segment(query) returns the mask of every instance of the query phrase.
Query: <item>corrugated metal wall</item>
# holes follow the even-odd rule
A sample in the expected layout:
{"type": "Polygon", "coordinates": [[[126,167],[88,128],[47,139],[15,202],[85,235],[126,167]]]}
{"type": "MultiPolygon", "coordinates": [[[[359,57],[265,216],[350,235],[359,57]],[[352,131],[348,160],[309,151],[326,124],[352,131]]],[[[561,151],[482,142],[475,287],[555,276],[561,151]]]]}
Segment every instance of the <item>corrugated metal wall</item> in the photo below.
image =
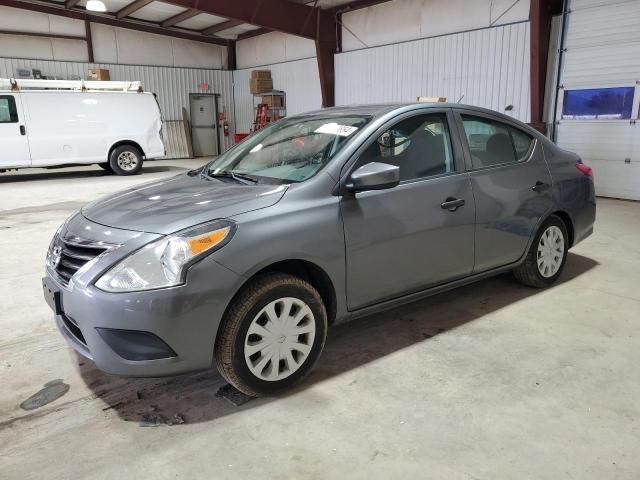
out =
{"type": "MultiPolygon", "coordinates": [[[[198,93],[199,83],[209,83],[211,93],[220,93],[220,108],[226,112],[231,131],[233,130],[234,118],[233,78],[231,71],[203,69],[103,64],[92,64],[80,62],[71,62],[0,58],[0,77],[14,77],[17,68],[40,69],[43,75],[60,77],[67,80],[75,76],[85,79],[88,68],[100,68],[109,69],[111,80],[122,80],[141,81],[145,89],[156,93],[161,107],[165,124],[165,139],[167,151],[167,158],[183,158],[187,156],[187,141],[184,132],[182,108],[189,109],[189,93],[198,93]]],[[[223,150],[231,146],[232,138],[221,136],[223,143],[223,150]]]]}
{"type": "Polygon", "coordinates": [[[263,69],[270,70],[273,79],[274,89],[286,91],[287,98],[287,116],[321,108],[322,102],[318,69],[316,58],[306,59],[256,67],[249,69],[238,70],[234,72],[234,91],[237,132],[248,132],[254,119],[253,102],[253,97],[250,91],[249,84],[252,69],[263,69]]]}
{"type": "Polygon", "coordinates": [[[529,22],[521,22],[513,24],[395,44],[353,51],[336,55],[336,101],[338,105],[381,102],[412,102],[420,95],[446,97],[449,101],[475,105],[502,111],[509,105],[513,105],[513,110],[507,113],[527,123],[530,118],[529,39],[529,22]]]}

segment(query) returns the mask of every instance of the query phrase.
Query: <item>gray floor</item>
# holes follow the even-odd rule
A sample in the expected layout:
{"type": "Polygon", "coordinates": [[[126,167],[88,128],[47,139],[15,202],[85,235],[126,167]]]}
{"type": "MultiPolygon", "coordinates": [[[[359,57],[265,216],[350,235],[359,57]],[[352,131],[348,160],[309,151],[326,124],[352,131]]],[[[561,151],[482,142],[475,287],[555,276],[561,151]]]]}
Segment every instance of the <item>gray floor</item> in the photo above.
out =
{"type": "Polygon", "coordinates": [[[293,478],[592,479],[638,479],[640,473],[640,205],[636,203],[600,199],[596,234],[572,251],[561,284],[543,292],[520,287],[507,274],[403,308],[332,329],[323,358],[306,383],[285,398],[253,400],[239,407],[214,394],[223,383],[215,371],[161,380],[123,379],[101,374],[65,346],[42,299],[39,281],[48,241],[59,224],[84,203],[121,188],[178,173],[203,161],[150,162],[141,176],[130,178],[113,177],[93,167],[0,175],[0,327],[0,477],[8,479],[151,478],[293,478]],[[67,392],[55,401],[30,411],[19,405],[49,383],[48,392],[67,392]],[[161,415],[164,424],[153,428],[140,427],[143,415],[161,415]],[[186,420],[183,425],[166,425],[177,414],[186,420]]]}

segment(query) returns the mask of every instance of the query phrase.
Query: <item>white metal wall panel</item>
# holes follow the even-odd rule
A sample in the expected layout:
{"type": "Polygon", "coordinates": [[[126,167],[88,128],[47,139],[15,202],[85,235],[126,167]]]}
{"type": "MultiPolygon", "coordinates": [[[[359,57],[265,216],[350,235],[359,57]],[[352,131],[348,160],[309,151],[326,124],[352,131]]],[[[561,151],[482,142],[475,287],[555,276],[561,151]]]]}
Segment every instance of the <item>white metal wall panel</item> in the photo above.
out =
{"type": "Polygon", "coordinates": [[[343,26],[342,33],[344,51],[376,46],[455,33],[528,20],[529,14],[529,0],[395,0],[391,2],[386,2],[344,13],[342,17],[343,26]]]}
{"type": "Polygon", "coordinates": [[[571,0],[565,37],[565,46],[556,117],[560,119],[557,131],[557,141],[560,146],[576,152],[594,169],[597,195],[640,200],[640,127],[637,123],[640,95],[640,0],[571,0]],[[619,87],[636,86],[631,120],[561,120],[564,93],[566,90],[619,87]]]}
{"type": "MultiPolygon", "coordinates": [[[[274,89],[286,91],[287,111],[287,116],[321,108],[322,100],[317,62],[316,57],[306,59],[258,67],[262,69],[270,70],[273,80],[274,89]]],[[[253,97],[250,92],[249,83],[252,68],[234,71],[234,91],[237,132],[248,132],[254,119],[253,102],[253,97]]]]}
{"type": "MultiPolygon", "coordinates": [[[[107,64],[91,64],[80,62],[66,62],[4,58],[0,58],[0,77],[9,78],[15,76],[16,68],[39,69],[45,76],[56,76],[69,80],[73,75],[85,79],[88,68],[100,68],[109,69],[111,80],[124,80],[141,81],[145,89],[156,93],[160,104],[165,122],[183,121],[182,108],[189,108],[189,93],[198,93],[199,83],[209,83],[211,93],[220,93],[220,109],[225,112],[232,131],[234,123],[233,75],[231,71],[199,69],[107,64]]],[[[165,131],[165,139],[167,143],[168,158],[179,158],[186,152],[185,141],[178,128],[169,132],[165,131]]],[[[223,151],[231,146],[232,138],[221,135],[223,151]]]]}
{"type": "Polygon", "coordinates": [[[390,45],[353,51],[336,55],[336,101],[337,105],[383,102],[412,102],[420,95],[445,97],[450,101],[455,102],[462,98],[463,103],[504,111],[508,105],[513,105],[513,110],[507,113],[525,122],[530,120],[529,43],[529,22],[514,24],[390,45]]]}

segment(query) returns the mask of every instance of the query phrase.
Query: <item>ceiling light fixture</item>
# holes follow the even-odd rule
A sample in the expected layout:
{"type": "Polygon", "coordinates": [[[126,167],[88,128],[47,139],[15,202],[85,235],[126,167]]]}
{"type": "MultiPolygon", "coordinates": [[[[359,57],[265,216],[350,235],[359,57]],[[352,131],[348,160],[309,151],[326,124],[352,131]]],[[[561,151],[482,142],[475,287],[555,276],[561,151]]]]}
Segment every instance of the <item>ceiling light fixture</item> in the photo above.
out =
{"type": "Polygon", "coordinates": [[[107,10],[105,5],[103,1],[97,0],[89,0],[86,4],[86,8],[88,11],[101,12],[106,12],[107,10]]]}

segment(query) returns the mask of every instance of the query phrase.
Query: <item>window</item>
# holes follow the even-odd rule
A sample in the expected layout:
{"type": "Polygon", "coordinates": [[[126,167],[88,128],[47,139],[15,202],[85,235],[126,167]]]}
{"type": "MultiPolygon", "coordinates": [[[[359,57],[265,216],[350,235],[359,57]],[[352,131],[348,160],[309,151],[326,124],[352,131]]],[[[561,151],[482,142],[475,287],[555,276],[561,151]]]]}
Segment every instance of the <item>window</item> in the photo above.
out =
{"type": "Polygon", "coordinates": [[[400,181],[406,181],[448,173],[454,171],[454,166],[448,127],[445,114],[433,114],[431,115],[420,115],[403,120],[388,130],[367,147],[358,160],[356,167],[372,162],[382,162],[400,167],[400,181]]]}
{"type": "Polygon", "coordinates": [[[0,123],[18,123],[18,118],[15,100],[13,96],[0,96],[0,123]]]}
{"type": "Polygon", "coordinates": [[[509,127],[511,135],[518,160],[522,160],[528,156],[529,151],[532,146],[533,142],[533,137],[530,135],[518,129],[509,127]]]}
{"type": "Polygon", "coordinates": [[[614,88],[582,89],[580,90],[565,90],[564,97],[562,115],[563,119],[593,120],[602,119],[608,120],[629,119],[631,118],[634,93],[635,87],[616,87],[614,88]]]}
{"type": "Polygon", "coordinates": [[[533,145],[534,137],[517,128],[512,127],[505,124],[488,119],[470,116],[462,115],[464,128],[474,168],[487,167],[517,162],[527,158],[533,145]]]}
{"type": "Polygon", "coordinates": [[[320,171],[357,132],[371,120],[369,116],[336,116],[319,115],[312,116],[285,118],[262,129],[234,147],[228,150],[208,165],[206,171],[209,176],[227,172],[249,176],[262,183],[291,183],[305,181],[320,171]]]}

